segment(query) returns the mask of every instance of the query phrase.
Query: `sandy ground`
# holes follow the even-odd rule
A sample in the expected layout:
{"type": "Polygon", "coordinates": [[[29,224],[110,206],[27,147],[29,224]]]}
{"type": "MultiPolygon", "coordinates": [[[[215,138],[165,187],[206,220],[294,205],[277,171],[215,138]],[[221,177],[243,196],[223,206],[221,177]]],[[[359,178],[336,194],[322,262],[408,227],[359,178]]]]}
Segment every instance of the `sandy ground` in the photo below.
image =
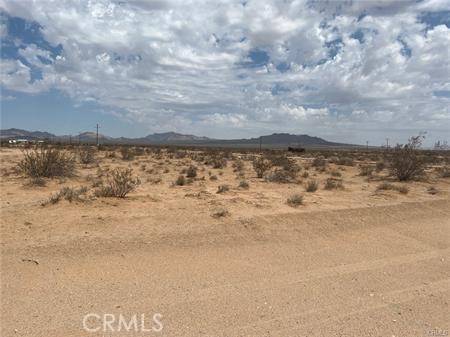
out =
{"type": "Polygon", "coordinates": [[[246,163],[245,176],[250,185],[248,190],[240,189],[231,164],[222,170],[199,165],[198,178],[189,186],[171,186],[181,169],[189,165],[189,159],[157,159],[147,155],[130,162],[102,157],[100,168],[130,165],[143,183],[125,199],[99,198],[85,202],[62,201],[53,205],[41,206],[42,202],[64,186],[89,186],[90,178],[98,172],[97,165],[79,166],[76,177],[63,181],[49,181],[45,187],[24,186],[24,179],[11,171],[22,156],[17,149],[2,149],[0,153],[3,173],[1,181],[1,292],[2,336],[353,336],[444,336],[449,334],[450,250],[450,181],[432,176],[425,182],[408,183],[409,193],[404,195],[394,191],[375,191],[384,174],[370,181],[358,175],[358,167],[329,167],[341,171],[345,189],[326,191],[321,185],[330,172],[319,173],[310,168],[310,177],[322,182],[317,193],[306,193],[303,184],[283,184],[269,183],[255,177],[250,164],[246,163]],[[140,318],[137,331],[118,331],[117,321],[103,329],[104,313],[130,320],[134,314],[145,315],[144,328],[159,327],[151,318],[158,313],[162,331],[143,331],[140,318]],[[304,195],[305,203],[295,209],[286,204],[287,196],[297,192],[304,195]],[[88,328],[101,328],[96,333],[83,329],[83,318],[89,314],[99,315],[87,321],[88,328]],[[230,213],[221,219],[210,216],[218,209],[225,209],[230,213]],[[220,194],[215,193],[220,184],[230,184],[230,191],[220,194]],[[437,187],[438,194],[427,193],[429,186],[437,187]],[[210,181],[208,171],[217,176],[218,181],[210,181]]]}

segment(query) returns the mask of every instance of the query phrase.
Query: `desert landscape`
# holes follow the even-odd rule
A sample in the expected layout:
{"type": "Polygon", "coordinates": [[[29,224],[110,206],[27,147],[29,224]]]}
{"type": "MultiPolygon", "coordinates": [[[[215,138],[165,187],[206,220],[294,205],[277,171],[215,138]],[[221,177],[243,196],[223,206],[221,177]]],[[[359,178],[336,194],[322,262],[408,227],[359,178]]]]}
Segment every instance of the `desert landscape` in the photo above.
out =
{"type": "Polygon", "coordinates": [[[420,177],[401,179],[394,169],[403,152],[358,149],[310,150],[298,154],[280,150],[208,149],[169,147],[47,145],[42,147],[1,147],[1,228],[2,335],[9,336],[258,336],[448,336],[450,277],[449,231],[450,219],[449,151],[414,151],[412,159],[422,162],[420,177]],[[105,327],[103,314],[122,315],[129,320],[135,313],[158,314],[161,330],[146,332],[134,329],[117,331],[120,323],[115,315],[105,327]],[[38,166],[44,161],[47,171],[38,166]],[[98,315],[83,321],[88,314],[98,315]]]}

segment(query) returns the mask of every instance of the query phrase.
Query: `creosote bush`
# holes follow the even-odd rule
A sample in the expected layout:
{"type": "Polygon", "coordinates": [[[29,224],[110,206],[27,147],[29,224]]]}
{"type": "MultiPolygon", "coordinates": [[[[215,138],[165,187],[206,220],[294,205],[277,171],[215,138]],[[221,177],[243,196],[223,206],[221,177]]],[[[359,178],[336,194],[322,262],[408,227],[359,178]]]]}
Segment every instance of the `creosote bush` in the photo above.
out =
{"type": "Polygon", "coordinates": [[[258,178],[262,178],[267,171],[272,167],[272,162],[268,160],[263,157],[258,157],[253,160],[253,167],[256,173],[258,178]]]}
{"type": "Polygon", "coordinates": [[[94,148],[89,146],[90,147],[84,147],[80,149],[78,155],[79,153],[80,162],[83,164],[91,164],[95,162],[95,150],[94,148]]]}
{"type": "Polygon", "coordinates": [[[132,173],[132,169],[121,169],[117,168],[108,173],[106,180],[106,183],[96,190],[96,196],[103,197],[111,197],[124,198],[129,193],[135,189],[140,183],[139,177],[133,177],[132,173]]]}
{"type": "Polygon", "coordinates": [[[395,176],[398,180],[403,181],[411,180],[419,178],[423,174],[425,165],[424,161],[420,156],[420,145],[421,147],[423,136],[410,137],[408,144],[396,146],[393,152],[390,157],[390,164],[389,166],[391,174],[395,176]]]}
{"type": "Polygon", "coordinates": [[[133,149],[132,149],[128,147],[122,147],[120,150],[121,155],[123,160],[134,160],[135,153],[134,153],[133,149]]]}
{"type": "Polygon", "coordinates": [[[195,178],[197,175],[197,167],[196,167],[192,165],[190,166],[189,167],[186,172],[186,176],[189,178],[195,178]]]}
{"type": "Polygon", "coordinates": [[[24,152],[24,158],[19,162],[18,167],[21,172],[32,178],[41,178],[43,177],[48,178],[72,176],[75,171],[75,158],[68,153],[58,149],[47,148],[42,148],[31,151],[24,152]]]}

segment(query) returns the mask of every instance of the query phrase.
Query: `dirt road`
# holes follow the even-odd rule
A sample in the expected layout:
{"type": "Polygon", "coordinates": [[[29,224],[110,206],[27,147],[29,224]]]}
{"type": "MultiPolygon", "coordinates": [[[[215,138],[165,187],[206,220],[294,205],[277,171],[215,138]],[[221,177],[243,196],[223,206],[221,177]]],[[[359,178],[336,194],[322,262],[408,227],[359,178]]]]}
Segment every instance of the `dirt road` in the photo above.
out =
{"type": "Polygon", "coordinates": [[[2,306],[3,336],[284,336],[432,336],[449,331],[450,253],[449,243],[450,203],[447,199],[430,202],[408,203],[392,206],[280,215],[250,219],[240,224],[224,223],[211,227],[202,234],[187,231],[178,237],[167,225],[167,231],[142,233],[136,236],[122,234],[90,237],[86,236],[60,242],[5,241],[2,246],[2,306]],[[144,329],[163,327],[161,332],[143,330],[139,319],[138,331],[117,331],[119,316],[131,320],[134,314],[144,314],[144,329]],[[103,332],[104,314],[109,314],[117,320],[103,332]],[[100,331],[90,332],[83,329],[83,318],[89,314],[85,327],[100,331]],[[155,324],[153,314],[161,314],[156,319],[161,325],[155,324]]]}

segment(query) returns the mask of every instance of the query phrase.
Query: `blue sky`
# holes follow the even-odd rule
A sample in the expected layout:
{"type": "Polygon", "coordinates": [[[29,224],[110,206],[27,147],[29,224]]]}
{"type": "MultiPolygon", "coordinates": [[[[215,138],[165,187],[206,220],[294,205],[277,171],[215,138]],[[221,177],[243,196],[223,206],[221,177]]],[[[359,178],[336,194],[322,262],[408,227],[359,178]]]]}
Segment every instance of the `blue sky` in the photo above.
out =
{"type": "Polygon", "coordinates": [[[94,129],[96,122],[102,126],[101,131],[107,135],[135,137],[155,132],[174,131],[220,138],[248,137],[275,132],[304,133],[336,141],[379,144],[388,136],[393,142],[403,142],[411,135],[427,130],[428,143],[448,138],[450,128],[450,2],[441,0],[362,2],[288,1],[177,1],[173,0],[143,1],[61,1],[51,4],[45,1],[1,1],[1,126],[47,131],[59,134],[73,134],[94,129]]]}

